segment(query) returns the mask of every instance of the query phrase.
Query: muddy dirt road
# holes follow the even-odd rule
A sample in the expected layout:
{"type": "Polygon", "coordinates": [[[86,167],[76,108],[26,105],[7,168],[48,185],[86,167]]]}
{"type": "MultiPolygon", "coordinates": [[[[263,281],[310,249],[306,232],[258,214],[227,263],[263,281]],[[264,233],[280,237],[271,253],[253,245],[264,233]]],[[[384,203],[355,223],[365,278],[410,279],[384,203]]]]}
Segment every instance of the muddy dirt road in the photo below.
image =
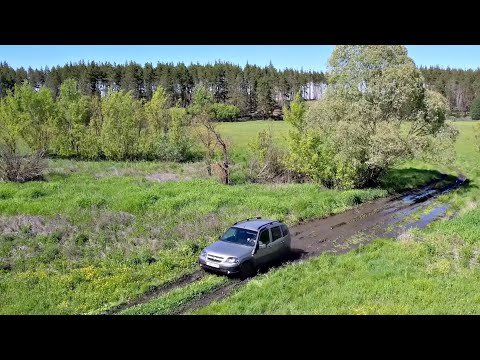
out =
{"type": "Polygon", "coordinates": [[[379,237],[393,238],[412,227],[422,228],[437,218],[445,214],[448,205],[439,204],[417,220],[411,222],[405,221],[409,216],[419,212],[434,204],[434,198],[454,190],[467,181],[463,176],[440,186],[442,179],[429,185],[404,195],[399,195],[366,203],[345,212],[322,219],[316,219],[299,224],[291,229],[293,235],[292,244],[294,251],[302,253],[302,257],[317,255],[326,251],[331,251],[337,253],[343,253],[357,247],[359,243],[366,242],[379,237]]]}
{"type": "MultiPolygon", "coordinates": [[[[448,208],[448,205],[435,203],[435,198],[454,190],[469,182],[465,177],[452,178],[444,177],[426,186],[404,194],[392,196],[363,204],[339,214],[320,219],[309,220],[290,228],[292,239],[292,252],[288,258],[271,266],[276,267],[286,265],[290,262],[302,260],[326,252],[341,254],[356,248],[361,244],[367,243],[378,237],[394,238],[412,227],[424,227],[439,217],[443,216],[448,208]],[[428,207],[430,211],[412,221],[408,221],[410,215],[419,214],[428,207]]],[[[233,279],[225,285],[191,302],[176,310],[175,314],[185,313],[206,305],[213,301],[223,298],[248,280],[241,281],[237,279],[233,279]]],[[[194,274],[162,287],[132,302],[113,309],[107,313],[115,313],[125,308],[146,302],[172,289],[185,285],[202,277],[204,272],[200,271],[194,274]]],[[[264,269],[260,271],[267,271],[270,269],[264,269]]]]}

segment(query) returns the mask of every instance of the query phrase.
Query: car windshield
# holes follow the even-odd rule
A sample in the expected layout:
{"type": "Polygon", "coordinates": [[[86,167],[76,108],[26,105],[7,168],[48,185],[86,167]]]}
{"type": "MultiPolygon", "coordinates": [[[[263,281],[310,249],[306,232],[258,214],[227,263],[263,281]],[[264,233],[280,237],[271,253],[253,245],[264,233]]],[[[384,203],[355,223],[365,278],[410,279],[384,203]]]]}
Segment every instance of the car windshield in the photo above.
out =
{"type": "Polygon", "coordinates": [[[257,236],[257,232],[250,230],[241,228],[231,227],[224,234],[220,239],[222,241],[253,247],[255,244],[255,240],[257,236]]]}

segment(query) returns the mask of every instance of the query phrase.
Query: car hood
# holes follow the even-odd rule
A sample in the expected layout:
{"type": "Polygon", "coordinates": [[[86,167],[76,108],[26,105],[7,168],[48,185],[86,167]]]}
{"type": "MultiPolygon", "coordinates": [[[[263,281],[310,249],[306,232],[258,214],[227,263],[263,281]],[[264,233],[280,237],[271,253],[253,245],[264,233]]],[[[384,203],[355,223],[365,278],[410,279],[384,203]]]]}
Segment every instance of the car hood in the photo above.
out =
{"type": "Polygon", "coordinates": [[[206,253],[211,253],[215,255],[223,256],[227,257],[230,256],[234,256],[239,258],[251,254],[253,250],[253,247],[242,245],[227,242],[223,241],[218,241],[205,248],[206,253]]]}

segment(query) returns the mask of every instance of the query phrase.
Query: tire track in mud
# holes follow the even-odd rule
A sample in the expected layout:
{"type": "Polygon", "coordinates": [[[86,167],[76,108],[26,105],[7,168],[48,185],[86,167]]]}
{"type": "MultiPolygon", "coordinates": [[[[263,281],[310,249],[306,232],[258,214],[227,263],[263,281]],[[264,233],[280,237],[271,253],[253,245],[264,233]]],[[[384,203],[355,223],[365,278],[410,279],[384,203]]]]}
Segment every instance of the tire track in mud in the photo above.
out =
{"type": "Polygon", "coordinates": [[[128,302],[119,305],[103,313],[103,315],[110,315],[117,314],[128,308],[148,302],[176,288],[187,285],[193,282],[201,279],[206,274],[201,270],[193,273],[184,275],[178,279],[172,281],[162,285],[154,288],[140,297],[128,302]]]}
{"type": "Polygon", "coordinates": [[[191,301],[182,306],[172,313],[172,315],[176,315],[185,314],[189,312],[199,308],[207,305],[214,301],[220,300],[229,295],[232,291],[248,282],[249,279],[242,280],[236,279],[232,279],[225,284],[217,288],[210,292],[205,294],[199,298],[191,301]]]}
{"type": "MultiPolygon", "coordinates": [[[[281,266],[287,266],[293,262],[301,261],[326,252],[341,254],[348,252],[379,237],[395,237],[409,224],[400,224],[408,215],[425,208],[432,203],[433,199],[458,188],[468,182],[466,178],[461,176],[441,187],[436,186],[441,182],[447,179],[447,174],[420,188],[392,195],[388,197],[361,204],[344,212],[319,219],[306,220],[295,226],[290,227],[292,238],[292,251],[287,258],[281,260],[266,269],[261,269],[260,272],[265,272],[281,266]],[[358,239],[354,239],[356,235],[361,237],[358,239]],[[391,227],[398,229],[392,231],[391,227]]],[[[223,285],[181,306],[172,314],[184,314],[224,298],[237,288],[245,284],[250,280],[231,279],[223,285]]],[[[173,289],[189,284],[203,277],[203,269],[157,289],[132,302],[120,306],[112,310],[108,314],[117,313],[129,307],[149,301],[173,289]]],[[[433,217],[429,222],[437,218],[433,217]]]]}

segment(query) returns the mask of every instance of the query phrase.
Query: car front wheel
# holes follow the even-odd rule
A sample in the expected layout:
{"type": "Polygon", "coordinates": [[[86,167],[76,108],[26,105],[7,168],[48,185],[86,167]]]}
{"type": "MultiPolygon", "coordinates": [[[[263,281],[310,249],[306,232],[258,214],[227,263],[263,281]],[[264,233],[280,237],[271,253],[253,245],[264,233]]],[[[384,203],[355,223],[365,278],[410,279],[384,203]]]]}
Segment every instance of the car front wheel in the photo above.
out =
{"type": "Polygon", "coordinates": [[[240,277],[243,281],[244,280],[255,275],[255,270],[256,270],[254,266],[251,262],[247,262],[243,264],[242,265],[240,271],[240,277]]]}

